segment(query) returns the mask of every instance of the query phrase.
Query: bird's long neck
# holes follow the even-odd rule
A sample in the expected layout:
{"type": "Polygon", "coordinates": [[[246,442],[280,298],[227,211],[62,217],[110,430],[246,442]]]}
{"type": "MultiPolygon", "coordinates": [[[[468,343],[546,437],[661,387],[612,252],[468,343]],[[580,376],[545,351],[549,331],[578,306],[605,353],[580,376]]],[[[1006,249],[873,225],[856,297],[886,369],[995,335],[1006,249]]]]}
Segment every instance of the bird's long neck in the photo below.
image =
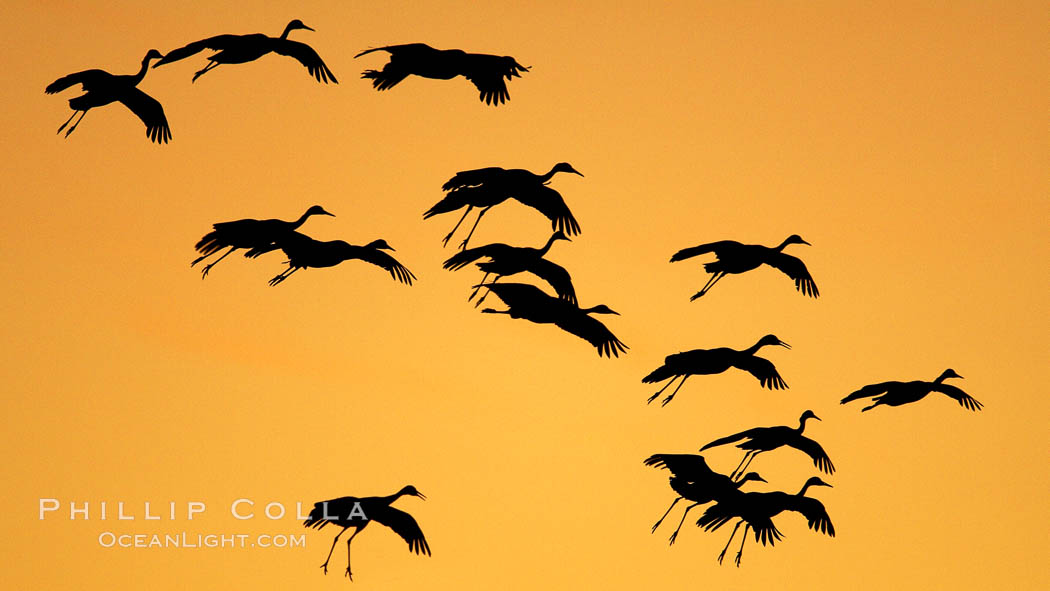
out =
{"type": "Polygon", "coordinates": [[[539,249],[538,253],[540,257],[544,256],[550,249],[555,241],[555,235],[552,235],[541,249],[539,249]]]}
{"type": "Polygon", "coordinates": [[[382,501],[389,505],[405,494],[406,494],[402,489],[392,495],[381,497],[382,501]]]}
{"type": "Polygon", "coordinates": [[[313,215],[310,211],[306,211],[295,221],[291,223],[290,229],[294,230],[303,225],[308,218],[313,215]]]}
{"type": "Polygon", "coordinates": [[[933,384],[939,384],[949,377],[948,373],[944,372],[934,380],[933,384]]]}
{"type": "Polygon", "coordinates": [[[557,167],[555,165],[550,171],[543,175],[539,177],[540,183],[546,183],[555,175],[557,171],[557,167]]]}
{"type": "Polygon", "coordinates": [[[750,347],[741,352],[748,355],[753,355],[759,351],[765,344],[761,340],[750,347]]]}
{"type": "Polygon", "coordinates": [[[133,85],[135,86],[143,80],[149,66],[150,57],[148,56],[143,58],[140,69],[132,78],[133,85]]]}
{"type": "Polygon", "coordinates": [[[811,483],[807,481],[803,486],[800,491],[796,496],[805,496],[805,494],[808,489],[811,485],[811,483]]]}
{"type": "Polygon", "coordinates": [[[773,249],[779,252],[783,250],[789,243],[790,238],[786,239],[776,247],[773,249]]]}
{"type": "Polygon", "coordinates": [[[286,27],[280,37],[278,38],[283,40],[287,38],[291,30],[293,30],[293,29],[290,22],[286,27]]]}
{"type": "Polygon", "coordinates": [[[811,417],[807,415],[802,417],[801,416],[799,426],[797,429],[797,433],[801,434],[804,430],[805,426],[805,421],[813,417],[811,417]]]}

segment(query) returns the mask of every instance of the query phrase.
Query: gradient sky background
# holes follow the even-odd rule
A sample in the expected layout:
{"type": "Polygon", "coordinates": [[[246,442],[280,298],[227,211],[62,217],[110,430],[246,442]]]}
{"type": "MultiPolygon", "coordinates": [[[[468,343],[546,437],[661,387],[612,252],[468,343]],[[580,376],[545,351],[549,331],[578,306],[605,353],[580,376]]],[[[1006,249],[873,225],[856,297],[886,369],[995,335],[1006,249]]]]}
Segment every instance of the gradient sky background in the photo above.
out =
{"type": "MultiPolygon", "coordinates": [[[[418,519],[434,552],[431,558],[410,555],[397,535],[375,524],[354,540],[354,589],[719,588],[1047,588],[1049,474],[1047,468],[1048,105],[1047,10],[1044,2],[689,2],[609,8],[607,3],[233,2],[198,4],[15,1],[7,7],[2,95],[4,182],[3,399],[5,588],[111,589],[115,581],[138,580],[152,589],[346,589],[342,542],[326,578],[318,568],[336,530],[305,531],[295,519],[233,521],[227,507],[239,496],[291,506],[343,495],[385,495],[412,483],[429,497],[396,503],[418,519]],[[550,257],[571,270],[582,306],[605,303],[623,315],[603,318],[631,350],[621,359],[600,359],[586,343],[553,328],[479,313],[465,300],[477,271],[444,272],[441,240],[458,216],[421,219],[455,171],[490,165],[544,171],[567,160],[587,176],[560,175],[553,181],[582,225],[582,236],[556,245],[550,257]],[[776,518],[787,538],[772,549],[747,542],[742,569],[715,563],[730,528],[707,534],[688,524],[674,547],[666,545],[675,516],[654,535],[648,530],[674,497],[665,473],[641,465],[653,453],[690,453],[717,437],[755,426],[791,424],[808,408],[824,419],[807,426],[838,467],[830,488],[815,488],[839,532],[834,539],[811,532],[796,513],[776,518]],[[279,33],[295,17],[317,29],[292,34],[318,50],[341,84],[319,85],[292,59],[277,56],[219,69],[190,84],[208,53],[150,71],[140,87],[163,103],[175,139],[166,146],[150,144],[139,121],[119,104],[92,110],[69,139],[54,134],[77,90],[47,97],[43,87],[64,74],[90,68],[133,74],[149,48],[164,52],[217,33],[279,33]],[[192,245],[216,222],[249,217],[292,219],[317,202],[339,217],[313,218],[301,229],[314,237],[361,244],[384,237],[420,281],[408,288],[362,262],[300,272],[275,289],[265,283],[284,268],[281,253],[252,261],[230,256],[201,282],[192,245]],[[410,79],[380,94],[358,75],[385,63],[385,53],[352,59],[364,47],[410,42],[514,56],[534,69],[510,84],[510,103],[487,108],[469,82],[410,79]],[[654,389],[639,382],[670,353],[692,348],[745,347],[771,331],[794,347],[767,351],[791,389],[772,393],[742,373],[693,378],[666,408],[644,404],[654,389]],[[705,280],[700,261],[667,264],[679,248],[720,239],[775,245],[794,232],[813,244],[789,249],[808,264],[823,297],[812,301],[769,268],[726,279],[700,302],[687,301],[705,280]],[[100,533],[306,533],[306,549],[140,550],[99,548],[100,533]],[[967,378],[956,383],[986,406],[974,414],[943,397],[863,414],[838,399],[868,382],[933,378],[949,366],[967,378]],[[143,502],[207,502],[206,516],[190,521],[71,521],[66,514],[36,519],[38,498],[125,502],[141,516],[143,502]]],[[[541,245],[551,231],[544,217],[508,203],[488,214],[471,242],[541,245]]],[[[752,489],[796,491],[816,471],[804,455],[781,450],[752,464],[771,483],[752,489]]],[[[705,454],[714,469],[731,471],[740,453],[725,447],[705,454]]]]}

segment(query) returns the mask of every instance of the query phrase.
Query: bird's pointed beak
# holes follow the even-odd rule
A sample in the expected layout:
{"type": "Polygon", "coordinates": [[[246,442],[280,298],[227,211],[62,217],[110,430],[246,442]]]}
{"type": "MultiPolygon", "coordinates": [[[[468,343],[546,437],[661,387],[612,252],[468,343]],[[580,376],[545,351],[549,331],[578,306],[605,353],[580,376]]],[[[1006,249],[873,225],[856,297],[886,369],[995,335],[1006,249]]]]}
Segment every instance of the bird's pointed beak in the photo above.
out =
{"type": "Polygon", "coordinates": [[[817,416],[814,414],[811,416],[816,420],[820,421],[821,419],[817,416]]]}
{"type": "Polygon", "coordinates": [[[809,245],[813,245],[807,241],[803,240],[801,240],[801,244],[809,245]]]}
{"type": "Polygon", "coordinates": [[[584,177],[584,175],[575,169],[571,171],[571,172],[576,174],[582,177],[584,177]]]}
{"type": "Polygon", "coordinates": [[[336,217],[335,214],[329,212],[324,210],[323,215],[327,215],[332,217],[336,217]]]}
{"type": "Polygon", "coordinates": [[[417,495],[416,496],[423,500],[426,500],[426,497],[421,492],[417,491],[417,495]]]}
{"type": "Polygon", "coordinates": [[[778,340],[778,341],[777,345],[782,346],[788,349],[791,349],[791,346],[785,342],[783,341],[778,340]]]}
{"type": "Polygon", "coordinates": [[[303,23],[303,28],[310,31],[314,31],[315,33],[315,29],[312,28],[304,24],[303,23]]]}
{"type": "Polygon", "coordinates": [[[767,483],[769,482],[760,476],[754,479],[762,482],[767,483]]]}

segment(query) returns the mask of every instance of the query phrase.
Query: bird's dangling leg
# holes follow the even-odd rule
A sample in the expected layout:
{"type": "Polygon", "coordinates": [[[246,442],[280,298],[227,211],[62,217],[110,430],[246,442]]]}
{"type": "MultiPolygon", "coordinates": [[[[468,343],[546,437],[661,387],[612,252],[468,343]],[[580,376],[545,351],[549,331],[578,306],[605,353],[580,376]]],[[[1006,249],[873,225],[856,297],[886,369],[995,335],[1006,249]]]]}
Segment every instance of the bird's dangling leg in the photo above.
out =
{"type": "Polygon", "coordinates": [[[284,281],[288,277],[300,268],[298,267],[290,267],[283,272],[269,281],[269,286],[274,286],[284,281]]]}
{"type": "Polygon", "coordinates": [[[448,242],[473,208],[475,206],[468,205],[467,209],[453,228],[444,238],[442,242],[444,248],[446,247],[448,242]]]}
{"type": "Polygon", "coordinates": [[[718,272],[711,277],[702,289],[691,297],[689,301],[694,301],[707,293],[714,285],[720,279],[727,274],[724,272],[718,272]]]}
{"type": "MultiPolygon", "coordinates": [[[[218,259],[207,265],[202,269],[202,280],[206,277],[209,271],[213,266],[237,249],[237,247],[232,247],[218,259]]],[[[201,260],[202,257],[191,263],[191,267],[197,262],[201,260]]]]}
{"type": "Polygon", "coordinates": [[[749,523],[745,525],[745,529],[740,547],[737,554],[735,558],[735,565],[739,568],[742,556],[742,551],[747,539],[747,535],[750,525],[749,523]]]}
{"type": "MultiPolygon", "coordinates": [[[[741,468],[737,471],[736,476],[738,478],[742,477],[743,474],[755,457],[761,453],[761,451],[756,451],[752,450],[752,452],[746,464],[741,468]]],[[[733,477],[731,474],[731,480],[733,477]]]]}
{"type": "Polygon", "coordinates": [[[82,120],[86,114],[86,110],[80,112],[80,116],[66,132],[64,137],[68,137],[76,128],[82,120]]]}
{"type": "Polygon", "coordinates": [[[661,406],[666,406],[674,397],[685,382],[688,379],[689,375],[685,375],[673,392],[666,398],[662,402],[661,406]]]}
{"type": "MultiPolygon", "coordinates": [[[[490,274],[490,272],[486,272],[483,278],[479,283],[474,289],[468,298],[468,301],[470,301],[475,297],[482,287],[490,274]]],[[[480,302],[477,303],[480,304],[480,302]]]]}
{"type": "Polygon", "coordinates": [[[683,499],[683,497],[677,497],[672,503],[668,509],[652,528],[652,533],[655,533],[655,531],[677,503],[679,501],[683,499]]]}
{"type": "Polygon", "coordinates": [[[731,472],[730,477],[731,480],[734,480],[736,475],[740,472],[742,467],[748,459],[750,455],[755,451],[753,450],[748,450],[736,468],[731,472]]]}
{"type": "MultiPolygon", "coordinates": [[[[475,307],[480,306],[482,302],[486,299],[488,294],[490,293],[490,289],[486,289],[486,293],[482,295],[480,299],[476,302],[475,307]]],[[[492,284],[497,283],[502,276],[503,275],[499,275],[493,280],[492,284]]]]}
{"type": "Polygon", "coordinates": [[[324,570],[324,574],[327,574],[327,567],[329,562],[335,546],[341,534],[345,532],[349,528],[345,527],[335,536],[329,553],[325,561],[320,567],[324,570]]]}
{"type": "Polygon", "coordinates": [[[674,382],[678,378],[682,376],[674,376],[668,383],[653,395],[647,399],[647,403],[651,403],[654,400],[674,382]]]}
{"type": "Polygon", "coordinates": [[[350,563],[350,545],[353,539],[362,529],[358,529],[351,536],[347,541],[347,545],[348,559],[347,564],[346,575],[352,583],[352,575],[350,563]]]}
{"type": "MultiPolygon", "coordinates": [[[[719,564],[721,564],[724,558],[724,556],[739,526],[743,522],[740,519],[736,524],[727,543],[719,555],[718,560],[719,564]]],[[[746,538],[746,531],[745,536],[746,538]]]]}
{"type": "Polygon", "coordinates": [[[205,73],[213,69],[219,65],[219,62],[209,61],[208,65],[200,71],[196,72],[191,81],[191,83],[195,82],[197,78],[198,78],[205,73]]]}
{"type": "Polygon", "coordinates": [[[483,216],[492,206],[488,206],[481,209],[479,213],[478,217],[470,231],[467,236],[460,245],[460,250],[464,250],[466,246],[480,222],[480,221],[483,216]]]}
{"type": "Polygon", "coordinates": [[[61,132],[80,111],[75,110],[68,120],[60,126],[56,132],[56,134],[61,133],[61,132]]]}
{"type": "Polygon", "coordinates": [[[701,504],[699,502],[687,507],[679,524],[679,525],[670,537],[669,541],[669,545],[673,545],[689,511],[693,508],[701,504]]]}

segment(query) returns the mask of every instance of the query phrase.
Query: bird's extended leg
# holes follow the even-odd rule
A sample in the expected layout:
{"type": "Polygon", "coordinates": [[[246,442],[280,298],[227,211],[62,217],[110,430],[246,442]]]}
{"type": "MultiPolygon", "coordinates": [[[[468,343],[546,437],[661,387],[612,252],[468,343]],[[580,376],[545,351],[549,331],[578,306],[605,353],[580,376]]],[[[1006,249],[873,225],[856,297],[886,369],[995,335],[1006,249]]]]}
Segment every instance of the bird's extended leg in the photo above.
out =
{"type": "Polygon", "coordinates": [[[726,272],[718,272],[711,277],[702,289],[691,297],[689,301],[693,301],[706,294],[714,285],[720,279],[726,275],[726,272]]]}
{"type": "Polygon", "coordinates": [[[442,242],[444,248],[448,242],[473,208],[473,205],[468,205],[467,209],[453,228],[444,238],[442,242]]]}
{"type": "Polygon", "coordinates": [[[299,269],[299,267],[290,267],[283,272],[269,281],[269,286],[274,286],[282,282],[293,273],[299,269]]]}
{"type": "Polygon", "coordinates": [[[220,64],[214,61],[209,61],[208,65],[204,68],[195,73],[190,83],[197,81],[195,80],[208,71],[212,70],[220,64]]]}
{"type": "Polygon", "coordinates": [[[647,399],[647,403],[650,403],[658,397],[663,392],[677,379],[683,376],[674,376],[668,383],[653,395],[647,399]]]}
{"type": "MultiPolygon", "coordinates": [[[[491,291],[487,289],[485,294],[481,296],[481,298],[476,302],[475,307],[476,307],[480,306],[483,301],[487,298],[487,296],[490,292],[491,291]]],[[[498,276],[493,280],[492,284],[494,284],[499,281],[499,279],[503,276],[501,275],[499,276],[498,276]]]]}
{"type": "Polygon", "coordinates": [[[679,384],[671,394],[663,400],[661,406],[666,406],[673,398],[688,378],[690,374],[686,374],[683,378],[679,383],[679,384]]]}
{"type": "Polygon", "coordinates": [[[324,574],[327,574],[327,567],[329,562],[335,546],[341,534],[345,532],[348,527],[344,527],[335,537],[329,553],[325,561],[320,567],[324,570],[324,574]]]}
{"type": "Polygon", "coordinates": [[[74,111],[70,118],[60,126],[56,132],[56,134],[61,132],[70,122],[73,118],[77,116],[77,114],[81,112],[79,111],[74,111]]]}
{"type": "Polygon", "coordinates": [[[464,249],[472,236],[478,225],[481,219],[484,215],[493,206],[489,206],[482,209],[479,213],[478,217],[473,226],[471,230],[468,234],[466,238],[461,242],[460,246],[460,250],[464,249]]]}
{"type": "Polygon", "coordinates": [[[677,497],[672,503],[668,509],[652,528],[652,533],[655,533],[655,531],[677,503],[679,501],[683,499],[683,497],[677,497]]]}
{"type": "MultiPolygon", "coordinates": [[[[735,534],[743,520],[739,520],[734,527],[730,537],[725,546],[719,555],[718,560],[719,564],[721,564],[724,558],[724,556],[735,534]]],[[[746,536],[746,529],[745,531],[745,538],[746,536]]]]}
{"type": "Polygon", "coordinates": [[[64,137],[68,137],[76,128],[82,120],[86,114],[86,110],[80,112],[80,116],[66,132],[64,137]]]}
{"type": "Polygon", "coordinates": [[[737,473],[742,471],[741,469],[744,465],[751,455],[756,450],[748,450],[736,468],[730,473],[730,478],[732,481],[737,473]]]}
{"type": "Polygon", "coordinates": [[[693,508],[701,504],[699,502],[693,504],[686,508],[682,518],[679,525],[670,537],[669,544],[673,545],[689,511],[693,508]]]}
{"type": "Polygon", "coordinates": [[[749,522],[745,527],[745,529],[741,544],[737,554],[735,558],[735,565],[739,568],[742,556],[742,551],[747,539],[748,528],[750,527],[749,522]]]}
{"type": "MultiPolygon", "coordinates": [[[[471,301],[478,293],[490,274],[490,272],[486,272],[483,278],[475,288],[472,292],[468,298],[468,301],[471,301]]],[[[477,303],[480,304],[480,301],[477,303]]]]}
{"type": "MultiPolygon", "coordinates": [[[[202,280],[206,277],[209,271],[213,266],[237,249],[237,247],[232,247],[218,259],[207,265],[202,269],[202,280]]],[[[191,267],[202,259],[205,257],[200,257],[191,263],[191,267]]]]}
{"type": "MultiPolygon", "coordinates": [[[[746,464],[736,472],[736,478],[740,478],[753,460],[758,455],[763,452],[761,450],[757,451],[753,450],[746,464]]],[[[729,477],[733,480],[733,474],[729,477]]]]}
{"type": "Polygon", "coordinates": [[[346,575],[352,583],[352,575],[350,563],[350,545],[353,539],[362,529],[358,529],[351,536],[347,541],[348,562],[347,563],[346,575]]]}

